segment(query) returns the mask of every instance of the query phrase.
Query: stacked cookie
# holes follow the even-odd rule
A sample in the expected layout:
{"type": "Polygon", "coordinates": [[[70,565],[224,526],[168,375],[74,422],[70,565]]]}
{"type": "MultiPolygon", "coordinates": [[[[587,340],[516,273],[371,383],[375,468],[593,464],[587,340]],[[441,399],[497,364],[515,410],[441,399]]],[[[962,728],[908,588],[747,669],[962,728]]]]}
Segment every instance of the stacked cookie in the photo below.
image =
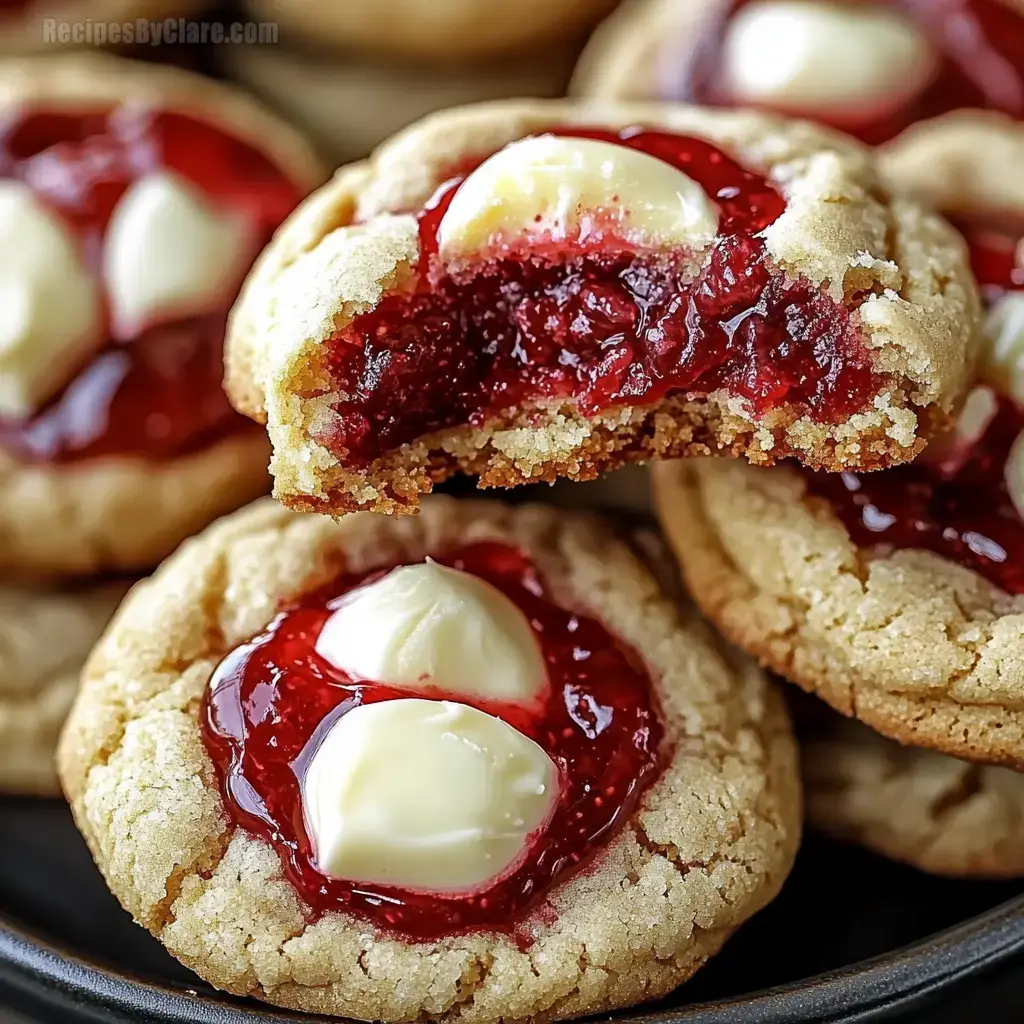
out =
{"type": "MultiPolygon", "coordinates": [[[[960,235],[913,199],[891,193],[871,153],[845,136],[781,117],[668,105],[519,101],[450,110],[412,126],[305,200],[257,261],[230,316],[225,385],[235,408],[267,426],[277,498],[230,517],[187,544],[129,598],[91,658],[60,749],[61,776],[78,824],[114,894],[176,956],[218,987],[290,1007],[366,1019],[565,1019],[659,997],[687,978],[778,891],[792,865],[802,820],[798,758],[785,709],[766,675],[701,624],[658,548],[583,514],[429,495],[453,474],[474,474],[485,487],[586,479],[627,464],[668,458],[665,480],[711,465],[782,480],[781,460],[848,476],[913,462],[956,414],[977,360],[979,300],[960,235]]],[[[684,559],[703,548],[698,514],[663,494],[667,534],[684,559]]]]}
{"type": "MultiPolygon", "coordinates": [[[[1021,143],[1017,123],[996,113],[946,112],[980,106],[1018,119],[1023,113],[1019,51],[1024,32],[1016,5],[995,0],[962,11],[958,33],[947,32],[947,12],[892,5],[793,4],[776,0],[732,3],[636,1],[623,6],[594,36],[576,71],[574,91],[603,98],[689,98],[724,106],[746,104],[808,116],[844,128],[871,142],[886,142],[880,162],[891,187],[917,196],[949,215],[966,236],[987,311],[980,386],[971,391],[955,430],[911,469],[870,476],[854,473],[826,477],[784,469],[761,471],[716,462],[659,468],[655,478],[660,513],[697,600],[726,634],[773,669],[871,728],[812,714],[805,729],[804,756],[809,821],[828,831],[930,871],[967,877],[1020,874],[1021,782],[1021,730],[1016,720],[1016,539],[1020,518],[1014,453],[1019,322],[1015,317],[1021,204],[1011,170],[1021,143]]],[[[936,273],[934,250],[925,250],[922,271],[936,273]]]]}
{"type": "Polygon", "coordinates": [[[319,179],[319,168],[302,141],[244,97],[194,76],[105,58],[83,58],[9,62],[0,66],[0,101],[8,126],[3,139],[0,228],[4,235],[6,299],[0,369],[0,566],[4,612],[0,681],[0,785],[7,792],[49,794],[59,789],[52,760],[58,732],[73,696],[82,663],[133,579],[168,555],[183,538],[265,490],[266,441],[229,406],[219,386],[226,315],[249,263],[293,205],[319,179]]]}

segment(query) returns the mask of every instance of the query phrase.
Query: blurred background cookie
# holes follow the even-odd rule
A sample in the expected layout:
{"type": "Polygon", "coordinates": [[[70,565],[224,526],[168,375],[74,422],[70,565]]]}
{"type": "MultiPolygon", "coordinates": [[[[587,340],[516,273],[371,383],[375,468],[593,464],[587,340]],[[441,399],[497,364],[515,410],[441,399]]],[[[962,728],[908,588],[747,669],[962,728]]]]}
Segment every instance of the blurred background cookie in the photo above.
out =
{"type": "Polygon", "coordinates": [[[150,568],[205,523],[262,492],[266,485],[267,444],[230,407],[221,389],[223,336],[228,310],[251,262],[298,200],[323,177],[320,165],[300,136],[247,97],[224,86],[183,71],[93,55],[8,62],[0,67],[0,108],[9,120],[0,148],[0,232],[4,253],[5,318],[0,363],[0,570],[31,574],[65,575],[150,568]]]}
{"type": "Polygon", "coordinates": [[[723,106],[754,106],[818,120],[875,143],[891,138],[915,121],[960,108],[986,108],[1024,117],[1024,77],[1019,58],[1024,42],[1024,9],[1018,0],[990,0],[965,7],[934,4],[862,3],[848,0],[630,0],[598,28],[582,56],[573,84],[574,93],[610,98],[677,100],[723,106]]]}
{"type": "Polygon", "coordinates": [[[59,733],[77,691],[79,675],[88,655],[127,590],[127,584],[106,581],[53,591],[0,585],[0,792],[53,796],[59,793],[54,756],[59,733]]]}
{"type": "Polygon", "coordinates": [[[827,712],[799,725],[807,823],[836,839],[857,843],[879,854],[931,873],[957,878],[996,878],[1024,876],[1024,774],[1005,768],[985,766],[890,741],[861,723],[827,712]]]}
{"type": "Polygon", "coordinates": [[[298,51],[275,46],[242,46],[225,48],[218,56],[223,70],[297,125],[306,130],[326,157],[338,164],[363,157],[379,143],[408,124],[433,111],[470,102],[518,96],[559,97],[565,92],[577,49],[557,42],[523,55],[499,55],[479,65],[413,63],[342,53],[329,57],[321,53],[298,51]]]}
{"type": "Polygon", "coordinates": [[[245,0],[245,8],[253,19],[279,23],[285,41],[301,41],[312,46],[354,54],[373,54],[417,60],[439,66],[511,53],[529,57],[532,49],[582,36],[616,4],[614,0],[414,0],[245,0]]]}
{"type": "Polygon", "coordinates": [[[211,0],[7,0],[0,7],[0,55],[22,55],[35,52],[51,52],[58,47],[71,49],[101,45],[115,45],[115,39],[106,40],[108,26],[115,24],[118,32],[121,26],[139,19],[155,20],[193,16],[211,5],[211,0]],[[72,29],[81,34],[91,22],[92,33],[76,39],[72,36],[72,29]],[[67,27],[67,38],[62,34],[61,25],[67,27]]]}

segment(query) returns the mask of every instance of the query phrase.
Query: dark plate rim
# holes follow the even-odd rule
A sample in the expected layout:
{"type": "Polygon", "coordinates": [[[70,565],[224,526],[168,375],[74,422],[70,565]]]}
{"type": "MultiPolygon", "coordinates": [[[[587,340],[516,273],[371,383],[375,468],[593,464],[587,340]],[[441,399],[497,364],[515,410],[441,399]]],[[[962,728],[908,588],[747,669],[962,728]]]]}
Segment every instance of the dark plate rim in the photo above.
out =
{"type": "MultiPolygon", "coordinates": [[[[800,981],[728,999],[645,1013],[624,1013],[611,1018],[618,1024],[672,1024],[691,1021],[698,1024],[788,1024],[868,1021],[928,999],[946,987],[1024,950],[1024,896],[1019,896],[955,926],[900,949],[800,981]]],[[[257,1005],[243,1006],[206,991],[161,985],[116,972],[42,941],[0,915],[0,986],[35,1000],[36,1005],[63,1011],[71,1019],[160,1024],[270,1024],[274,1021],[323,1021],[331,1018],[296,1015],[257,1005]]]]}

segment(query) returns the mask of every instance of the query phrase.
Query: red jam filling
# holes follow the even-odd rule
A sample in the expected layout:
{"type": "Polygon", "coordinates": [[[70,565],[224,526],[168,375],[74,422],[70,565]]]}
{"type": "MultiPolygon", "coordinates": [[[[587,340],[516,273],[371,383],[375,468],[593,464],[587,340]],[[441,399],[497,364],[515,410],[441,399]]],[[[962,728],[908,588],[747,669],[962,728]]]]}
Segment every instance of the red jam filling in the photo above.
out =
{"type": "Polygon", "coordinates": [[[342,715],[362,704],[422,694],[348,677],[316,654],[315,643],[326,620],[345,595],[382,577],[388,570],[345,577],[280,613],[263,634],[231,653],[217,669],[209,686],[202,720],[206,745],[220,776],[226,807],[237,825],[271,842],[281,858],[288,877],[316,916],[335,910],[354,913],[383,929],[420,941],[474,929],[515,931],[517,923],[556,884],[587,865],[627,819],[658,770],[662,734],[650,682],[636,654],[616,640],[599,622],[562,608],[553,601],[526,555],[502,543],[483,541],[435,560],[468,571],[496,586],[520,608],[532,625],[547,664],[549,687],[539,709],[452,697],[499,717],[538,743],[554,761],[562,778],[559,802],[547,827],[534,837],[521,866],[483,891],[459,895],[415,893],[392,887],[326,878],[317,868],[301,810],[300,780],[321,736],[342,715]]]}
{"type": "MultiPolygon", "coordinates": [[[[149,173],[169,168],[190,181],[219,209],[237,213],[250,228],[254,255],[302,197],[297,187],[259,151],[208,123],[180,114],[127,105],[99,114],[22,113],[0,126],[0,176],[25,182],[73,231],[87,266],[99,277],[104,233],[115,205],[133,182],[149,173]]],[[[201,449],[220,436],[248,427],[246,421],[232,410],[221,387],[224,325],[234,294],[227,294],[221,308],[204,315],[147,326],[137,338],[107,342],[50,401],[25,421],[0,420],[0,446],[27,461],[65,462],[115,454],[166,458],[201,449]]]]}
{"type": "Polygon", "coordinates": [[[617,404],[653,404],[673,392],[699,396],[727,387],[760,412],[788,403],[824,422],[840,420],[864,406],[881,387],[850,311],[804,280],[791,280],[771,266],[760,233],[782,214],[786,202],[766,180],[746,170],[704,140],[640,128],[621,131],[559,129],[559,136],[582,136],[634,148],[672,164],[696,180],[720,207],[719,235],[695,280],[685,279],[680,255],[659,257],[607,239],[597,247],[501,256],[453,279],[438,264],[436,235],[439,223],[468,171],[445,182],[420,214],[421,248],[426,262],[414,293],[387,296],[373,311],[358,318],[334,339],[329,355],[334,387],[346,397],[335,405],[335,420],[317,439],[347,463],[363,466],[391,449],[438,430],[480,422],[529,400],[569,399],[587,416],[617,404]]]}
{"type": "MultiPolygon", "coordinates": [[[[1024,593],[1024,526],[1008,493],[1003,470],[1012,445],[1024,425],[1024,412],[1010,397],[999,395],[997,411],[981,437],[969,449],[943,461],[922,459],[912,464],[876,473],[806,474],[810,491],[828,500],[858,546],[927,549],[975,571],[1010,594],[1024,593]]],[[[1017,242],[992,234],[978,235],[971,238],[972,267],[991,303],[1005,290],[1018,288],[1024,283],[1013,255],[1017,242]]]]}
{"type": "MultiPolygon", "coordinates": [[[[931,82],[899,110],[880,118],[865,110],[865,116],[851,124],[849,117],[833,119],[832,123],[874,145],[893,138],[911,123],[964,107],[999,110],[1016,118],[1024,118],[1024,18],[1005,0],[857,0],[861,2],[886,2],[904,12],[918,27],[941,57],[931,82]]],[[[706,36],[693,48],[689,39],[669,42],[660,61],[661,90],[664,98],[720,106],[733,105],[720,73],[723,40],[731,17],[751,0],[724,0],[720,16],[709,25],[706,36]]]]}

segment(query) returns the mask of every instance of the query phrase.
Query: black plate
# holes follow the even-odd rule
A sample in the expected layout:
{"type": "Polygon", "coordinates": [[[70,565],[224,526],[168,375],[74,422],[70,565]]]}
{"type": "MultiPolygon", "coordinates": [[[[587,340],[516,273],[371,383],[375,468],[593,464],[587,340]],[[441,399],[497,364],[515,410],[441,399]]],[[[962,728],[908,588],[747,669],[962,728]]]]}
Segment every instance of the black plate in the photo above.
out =
{"type": "MultiPolygon", "coordinates": [[[[618,1017],[622,1024],[783,1024],[873,1020],[893,1008],[926,999],[951,982],[1024,950],[1024,900],[1020,883],[966,883],[935,879],[810,835],[804,844],[796,869],[778,900],[746,926],[696,978],[663,1003],[618,1017]]],[[[323,1020],[273,1011],[254,1002],[230,999],[215,992],[174,961],[121,910],[105,888],[63,805],[29,800],[0,800],[0,992],[6,1002],[46,1022],[102,1021],[113,1024],[269,1024],[274,1021],[323,1020]]]]}

